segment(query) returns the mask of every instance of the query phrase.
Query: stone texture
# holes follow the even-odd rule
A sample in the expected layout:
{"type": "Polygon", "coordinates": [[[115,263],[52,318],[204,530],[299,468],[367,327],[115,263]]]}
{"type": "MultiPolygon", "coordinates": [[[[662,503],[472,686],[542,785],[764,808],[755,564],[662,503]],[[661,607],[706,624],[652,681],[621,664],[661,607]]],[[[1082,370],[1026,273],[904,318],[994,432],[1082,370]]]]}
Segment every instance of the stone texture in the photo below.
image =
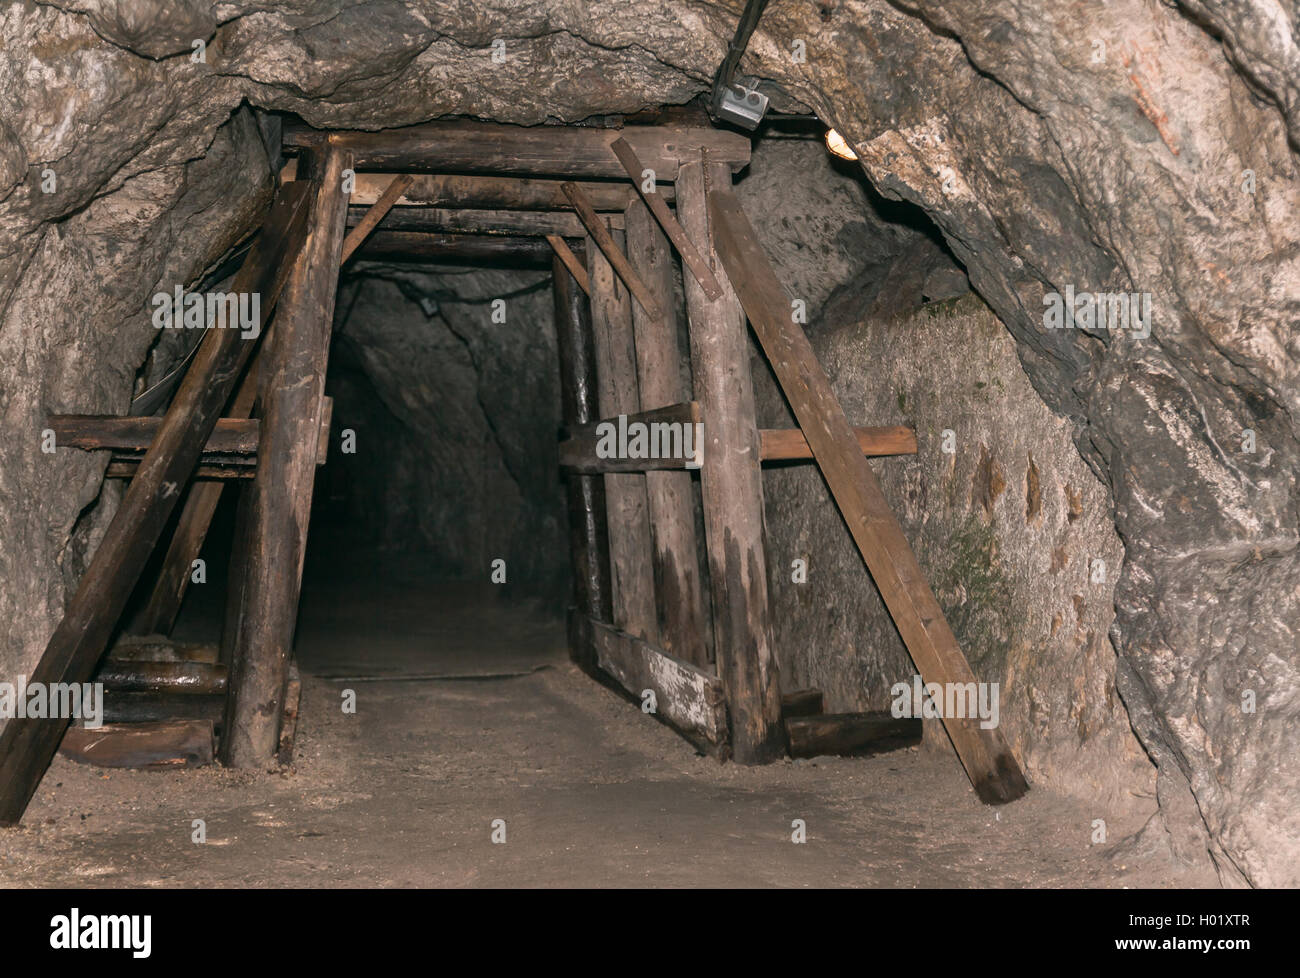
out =
{"type": "MultiPolygon", "coordinates": [[[[1105,5],[1044,4],[1037,0],[807,1],[769,8],[741,70],[764,79],[778,107],[809,107],[846,135],[879,193],[912,202],[930,215],[977,290],[1009,328],[1035,391],[1071,423],[1082,454],[1110,491],[1125,556],[1115,595],[1119,687],[1143,745],[1160,766],[1162,813],[1193,813],[1168,825],[1180,853],[1209,848],[1226,882],[1300,884],[1300,765],[1296,493],[1300,355],[1294,324],[1299,303],[1295,0],[1116,0],[1105,5]],[[1042,296],[1071,284],[1080,291],[1151,292],[1157,317],[1151,338],[1042,328],[1042,296]],[[1244,691],[1257,693],[1257,713],[1241,712],[1244,691]],[[806,42],[806,63],[791,58],[793,40],[806,42]],[[1256,434],[1255,452],[1242,451],[1244,429],[1256,434]]],[[[567,120],[685,100],[706,88],[733,29],[738,7],[710,2],[591,6],[574,2],[432,2],[300,0],[274,8],[242,0],[218,4],[206,63],[159,55],[207,16],[201,4],[184,4],[177,20],[154,4],[20,3],[0,12],[0,95],[8,109],[1,184],[27,168],[0,202],[0,340],[4,353],[4,588],[7,662],[27,662],[61,605],[60,569],[78,513],[98,492],[93,462],[59,459],[60,479],[37,474],[27,450],[47,406],[121,407],[150,339],[142,304],[163,274],[189,281],[225,239],[252,223],[239,203],[257,196],[256,146],[223,167],[195,163],[240,104],[295,111],[317,125],[376,127],[462,113],[520,122],[567,120]],[[211,212],[192,212],[194,239],[169,234],[168,206],[210,194],[211,212]],[[58,191],[41,192],[45,169],[57,175],[58,191]],[[504,40],[505,62],[492,60],[495,39],[504,40]]]]}

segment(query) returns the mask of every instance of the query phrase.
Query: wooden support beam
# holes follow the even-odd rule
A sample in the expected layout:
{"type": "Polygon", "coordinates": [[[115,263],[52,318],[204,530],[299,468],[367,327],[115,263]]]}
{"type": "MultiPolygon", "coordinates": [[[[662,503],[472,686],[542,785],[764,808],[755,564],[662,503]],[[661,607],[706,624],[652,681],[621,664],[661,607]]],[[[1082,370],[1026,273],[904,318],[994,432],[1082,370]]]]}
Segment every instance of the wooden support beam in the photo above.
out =
{"type": "MultiPolygon", "coordinates": [[[[236,329],[208,329],[163,422],[64,613],[30,679],[35,684],[88,682],[132,591],[174,509],[244,365],[253,347],[236,329]]],[[[17,823],[68,728],[69,719],[12,718],[0,733],[0,826],[17,823]]],[[[302,242],[303,188],[283,187],[260,236],[228,291],[261,294],[262,326],[275,305],[289,267],[302,242]]]]}
{"type": "MultiPolygon", "coordinates": [[[[641,458],[621,457],[601,458],[596,451],[603,425],[613,425],[616,430],[636,424],[684,424],[702,421],[703,417],[697,402],[688,402],[642,412],[622,418],[610,418],[575,429],[560,446],[560,465],[565,468],[587,473],[626,472],[644,472],[699,467],[696,456],[684,460],[678,454],[659,452],[657,457],[641,458]]],[[[913,454],[917,451],[914,430],[901,426],[853,428],[860,449],[867,457],[913,454]]],[[[805,437],[800,429],[760,429],[760,462],[812,460],[813,456],[805,437]]]]}
{"type": "Polygon", "coordinates": [[[812,688],[806,688],[787,692],[782,694],[782,716],[787,720],[793,717],[801,717],[824,713],[824,695],[820,689],[812,688]]]}
{"type": "Polygon", "coordinates": [[[124,635],[108,650],[107,657],[118,662],[193,662],[214,664],[219,661],[218,645],[206,643],[178,642],[159,634],[144,635],[124,635]]]}
{"type": "Polygon", "coordinates": [[[725,699],[721,682],[715,675],[611,626],[588,620],[587,624],[599,666],[639,703],[645,702],[646,690],[654,693],[656,718],[670,726],[706,752],[725,755],[728,745],[725,699]]]}
{"type": "Polygon", "coordinates": [[[699,405],[692,401],[616,417],[575,427],[559,447],[560,467],[584,473],[636,472],[698,468],[699,451],[685,454],[686,437],[690,437],[692,448],[698,448],[694,440],[694,427],[686,435],[686,426],[693,426],[701,421],[699,405]],[[659,457],[635,458],[616,455],[602,459],[599,448],[603,432],[611,430],[605,426],[612,426],[613,432],[622,432],[621,441],[628,441],[627,433],[641,426],[651,433],[645,445],[659,457]]]}
{"type": "Polygon", "coordinates": [[[413,178],[411,174],[399,174],[393,177],[389,185],[380,196],[378,200],[360,215],[350,233],[345,237],[341,252],[340,262],[345,263],[367,237],[385,217],[400,198],[409,185],[413,178]]]}
{"type": "Polygon", "coordinates": [[[319,146],[327,136],[336,147],[352,153],[356,170],[410,170],[423,172],[562,177],[588,179],[622,179],[624,170],[609,147],[616,139],[625,138],[642,161],[663,181],[675,180],[680,161],[698,159],[702,149],[717,163],[725,163],[732,173],[744,168],[751,158],[749,137],[723,130],[700,127],[641,126],[613,129],[573,126],[539,126],[527,127],[457,120],[370,132],[326,132],[303,126],[287,126],[282,139],[288,149],[319,146]]]}
{"type": "Polygon", "coordinates": [[[179,720],[205,720],[217,726],[222,723],[226,698],[225,694],[205,694],[181,692],[125,691],[105,688],[103,696],[103,723],[108,724],[140,723],[179,720]]]}
{"type": "Polygon", "coordinates": [[[532,237],[503,237],[467,234],[439,234],[423,232],[377,231],[358,250],[356,258],[369,260],[480,264],[508,264],[512,267],[549,267],[552,251],[543,239],[532,237]]]}
{"type": "MultiPolygon", "coordinates": [[[[560,189],[562,180],[447,174],[408,174],[412,181],[397,202],[396,206],[536,211],[569,211],[572,207],[560,189]]],[[[636,190],[620,180],[607,182],[588,181],[578,184],[598,211],[621,213],[636,196],[636,190]]],[[[355,205],[371,205],[377,201],[395,175],[390,173],[357,173],[351,203],[355,205]]],[[[668,203],[675,198],[672,183],[661,183],[656,190],[668,203]]],[[[290,159],[281,178],[291,178],[297,162],[290,159]]]]}
{"type": "Polygon", "coordinates": [[[213,726],[211,720],[170,720],[158,722],[104,725],[98,728],[70,727],[62,739],[60,753],[76,762],[111,768],[146,768],[150,769],[205,766],[214,763],[213,726]]]}
{"type": "MultiPolygon", "coordinates": [[[[578,258],[569,247],[562,237],[555,235],[547,235],[546,240],[553,250],[560,263],[586,296],[590,296],[591,288],[587,271],[578,258]]],[[[557,282],[561,276],[561,269],[557,264],[554,273],[557,277],[557,282]]]]}
{"type": "Polygon", "coordinates": [[[726,691],[735,760],[744,763],[767,763],[785,754],[785,732],[781,722],[780,684],[768,603],[768,583],[763,534],[764,519],[758,435],[750,365],[750,349],[740,302],[713,258],[706,190],[711,184],[731,184],[727,166],[698,162],[681,166],[678,177],[678,213],[687,232],[709,259],[724,296],[711,302],[693,277],[684,275],[695,394],[705,418],[705,454],[701,485],[712,596],[714,645],[717,670],[726,691]]]}
{"type": "Polygon", "coordinates": [[[787,718],[785,722],[792,757],[841,756],[861,756],[885,752],[919,744],[922,736],[922,720],[911,718],[895,718],[888,712],[873,713],[818,715],[787,718]]]}
{"type": "MultiPolygon", "coordinates": [[[[872,427],[856,427],[852,429],[861,453],[865,456],[915,455],[918,451],[915,430],[904,426],[876,426],[872,427]]],[[[813,458],[813,453],[802,430],[797,428],[787,429],[760,429],[761,456],[764,461],[809,460],[813,458]]]]}
{"type": "MultiPolygon", "coordinates": [[[[188,489],[185,503],[151,595],[136,624],[143,634],[169,634],[173,628],[191,579],[194,561],[199,558],[224,488],[222,482],[193,481],[188,489]]],[[[247,369],[229,408],[229,416],[235,419],[248,418],[251,414],[257,391],[258,361],[254,360],[247,369]]]]}
{"type": "MultiPolygon", "coordinates": [[[[201,463],[192,471],[191,480],[198,482],[218,482],[223,483],[230,480],[253,480],[256,471],[254,465],[246,464],[217,464],[201,463]]],[[[131,480],[135,479],[141,467],[141,459],[123,459],[112,460],[105,471],[105,478],[131,480]]]]}
{"type": "Polygon", "coordinates": [[[231,667],[230,696],[222,742],[222,761],[233,767],[261,766],[273,760],[276,752],[294,634],[317,457],[325,380],[348,198],[342,191],[342,173],[352,166],[351,154],[328,143],[323,149],[314,174],[308,239],[293,267],[259,375],[262,418],[257,479],[250,488],[247,515],[249,539],[237,635],[231,667]]]}
{"type": "MultiPolygon", "coordinates": [[[[662,230],[681,256],[683,266],[690,271],[710,301],[714,301],[722,297],[722,289],[708,264],[672,214],[653,182],[648,193],[645,188],[647,169],[626,140],[621,138],[612,143],[611,147],[662,230]]],[[[670,300],[672,294],[670,289],[667,294],[670,300]]]]}
{"type": "MultiPolygon", "coordinates": [[[[95,415],[50,415],[46,423],[55,434],[55,442],[58,447],[71,447],[87,450],[110,450],[132,452],[146,452],[165,419],[155,416],[143,417],[95,415]]],[[[203,447],[203,454],[230,454],[253,455],[257,449],[258,422],[254,419],[220,418],[203,447]]]]}
{"type": "MultiPolygon", "coordinates": [[[[708,629],[696,531],[693,480],[688,471],[649,471],[646,475],[646,488],[654,550],[654,568],[660,618],[660,646],[667,652],[697,666],[709,666],[708,629]]],[[[668,405],[689,400],[691,390],[681,371],[685,359],[679,340],[679,319],[674,291],[673,263],[667,239],[652,218],[649,209],[638,200],[631,203],[625,213],[628,260],[657,301],[664,318],[656,321],[639,307],[632,308],[639,390],[642,405],[668,405]]],[[[680,425],[666,430],[675,432],[681,441],[677,455],[684,455],[686,436],[690,436],[692,465],[698,466],[702,455],[696,439],[698,414],[689,430],[680,425]]],[[[614,146],[627,146],[621,139],[614,146]]]]}
{"type": "MultiPolygon", "coordinates": [[[[709,196],[715,248],[741,298],[754,329],[884,601],[925,683],[975,683],[975,678],[872,471],[859,449],[854,433],[803,330],[791,321],[789,300],[734,194],[719,184],[709,196]]],[[[944,718],[945,728],[980,798],[987,804],[1005,803],[1023,795],[1029,787],[1000,729],[982,729],[978,719],[944,718]]]]}
{"type": "MultiPolygon", "coordinates": [[[[608,623],[612,618],[608,536],[606,526],[606,504],[603,478],[570,472],[566,479],[570,556],[574,586],[573,601],[578,614],[608,623]]],[[[582,426],[597,415],[595,356],[588,303],[576,279],[558,253],[553,263],[553,296],[560,380],[562,421],[567,425],[582,426]]],[[[573,660],[588,673],[595,671],[594,657],[587,646],[570,634],[570,649],[573,660]]]]}
{"type": "Polygon", "coordinates": [[[155,692],[182,692],[200,694],[225,693],[228,687],[228,675],[225,665],[202,662],[128,661],[106,658],[95,674],[93,681],[103,683],[104,687],[124,691],[155,692]]]}
{"type": "MultiPolygon", "coordinates": [[[[611,572],[613,623],[623,630],[652,642],[659,640],[651,555],[652,551],[644,475],[612,473],[604,476],[611,572]]],[[[635,414],[640,408],[630,297],[599,248],[589,238],[586,253],[592,290],[591,315],[596,367],[598,409],[602,415],[635,414]]]]}
{"type": "Polygon", "coordinates": [[[657,299],[637,274],[621,248],[603,222],[601,218],[590,205],[576,184],[566,183],[562,189],[573,204],[574,209],[590,236],[588,240],[594,242],[652,321],[661,322],[664,316],[657,299]]]}
{"type": "MultiPolygon", "coordinates": [[[[571,210],[556,212],[407,207],[390,211],[377,224],[384,231],[420,231],[424,232],[543,237],[550,235],[581,239],[586,232],[582,223],[571,210]]],[[[359,207],[350,207],[348,221],[351,226],[374,211],[359,207]]],[[[616,229],[623,229],[623,215],[602,214],[601,220],[616,229]]]]}
{"type": "Polygon", "coordinates": [[[281,768],[292,764],[301,702],[301,680],[296,662],[291,665],[284,701],[276,759],[281,768]]]}

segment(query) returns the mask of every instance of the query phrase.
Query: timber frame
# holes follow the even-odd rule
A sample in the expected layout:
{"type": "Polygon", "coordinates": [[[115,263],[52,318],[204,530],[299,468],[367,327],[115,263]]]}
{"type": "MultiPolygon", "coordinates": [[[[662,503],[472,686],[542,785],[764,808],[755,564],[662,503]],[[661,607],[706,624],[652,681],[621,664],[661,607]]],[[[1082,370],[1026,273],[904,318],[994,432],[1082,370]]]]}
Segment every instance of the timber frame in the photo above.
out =
{"type": "MultiPolygon", "coordinates": [[[[819,691],[781,691],[770,617],[761,466],[767,460],[816,460],[924,681],[940,683],[975,680],[865,457],[916,453],[916,435],[906,428],[851,428],[730,185],[749,162],[749,138],[703,126],[531,127],[451,121],[377,132],[325,132],[292,125],[282,133],[288,160],[273,207],[231,290],[261,292],[263,324],[279,306],[258,352],[234,330],[208,330],[172,404],[161,418],[52,417],[60,447],[112,451],[108,475],[130,479],[124,499],[31,679],[49,682],[111,681],[121,737],[98,750],[122,763],[203,763],[219,731],[220,758],[231,766],[258,767],[291,757],[298,696],[292,650],[315,468],[324,462],[331,413],[324,386],[340,264],[357,259],[490,262],[552,269],[564,425],[557,461],[566,471],[574,588],[569,620],[571,655],[581,668],[626,692],[706,753],[759,764],[784,756],[887,749],[919,740],[920,722],[875,715],[825,715],[819,691]],[[222,647],[188,651],[165,639],[129,638],[108,649],[131,591],[181,499],[184,505],[138,631],[168,634],[221,493],[228,484],[240,497],[222,647]],[[603,424],[686,425],[703,436],[689,455],[609,458],[598,449],[603,424]],[[793,409],[800,429],[760,430],[756,425],[747,320],[793,409]],[[684,273],[686,329],[674,299],[674,254],[684,273]],[[701,498],[706,568],[699,566],[694,494],[701,498]]],[[[59,744],[76,755],[83,737],[61,720],[13,719],[0,734],[0,825],[18,821],[59,744]]],[[[981,800],[998,804],[1023,795],[1028,785],[1002,734],[970,720],[944,719],[948,734],[981,800]]]]}

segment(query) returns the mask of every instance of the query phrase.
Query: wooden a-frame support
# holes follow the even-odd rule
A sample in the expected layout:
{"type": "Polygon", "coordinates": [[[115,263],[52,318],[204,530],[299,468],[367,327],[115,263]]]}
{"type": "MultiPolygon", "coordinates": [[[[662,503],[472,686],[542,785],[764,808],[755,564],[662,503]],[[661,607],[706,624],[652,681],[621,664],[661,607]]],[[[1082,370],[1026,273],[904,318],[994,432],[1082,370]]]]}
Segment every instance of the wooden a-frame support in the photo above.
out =
{"type": "MultiPolygon", "coordinates": [[[[653,689],[663,698],[658,714],[704,750],[757,764],[781,755],[913,742],[920,725],[881,717],[821,714],[816,690],[781,695],[768,603],[760,463],[766,459],[815,458],[926,682],[974,680],[863,455],[916,452],[914,434],[904,429],[851,429],[802,331],[787,321],[785,296],[730,190],[731,176],[749,160],[745,138],[705,129],[518,127],[454,122],[381,133],[323,133],[291,127],[284,141],[300,151],[296,173],[235,285],[268,282],[272,305],[285,279],[285,297],[258,370],[250,372],[216,441],[207,444],[248,352],[209,337],[141,461],[115,461],[109,472],[134,477],[125,502],[32,679],[86,679],[187,476],[229,476],[220,447],[256,448],[256,478],[242,490],[222,658],[230,665],[222,759],[236,766],[261,765],[290,749],[297,687],[289,672],[315,466],[321,460],[323,389],[339,263],[363,246],[362,255],[537,262],[552,248],[566,443],[576,604],[570,628],[575,657],[588,670],[600,669],[636,696],[653,689]],[[699,475],[709,587],[698,565],[692,475],[680,466],[608,464],[582,457],[594,422],[619,416],[703,418],[705,464],[699,475]],[[804,430],[758,431],[749,369],[746,313],[804,430]],[[669,241],[684,266],[692,392],[682,377],[669,241]],[[404,172],[361,174],[351,215],[341,176],[347,168],[404,172]],[[585,269],[566,241],[585,238],[585,269]],[[410,171],[455,171],[415,178],[410,171]]],[[[13,721],[0,736],[0,823],[19,818],[67,722],[13,721]]],[[[200,548],[221,486],[195,485],[143,621],[162,632],[174,622],[189,561],[200,548]]],[[[1000,732],[949,718],[949,735],[981,798],[992,804],[1018,797],[1028,787],[1000,732]]],[[[142,445],[130,426],[112,419],[105,442],[142,445]]]]}

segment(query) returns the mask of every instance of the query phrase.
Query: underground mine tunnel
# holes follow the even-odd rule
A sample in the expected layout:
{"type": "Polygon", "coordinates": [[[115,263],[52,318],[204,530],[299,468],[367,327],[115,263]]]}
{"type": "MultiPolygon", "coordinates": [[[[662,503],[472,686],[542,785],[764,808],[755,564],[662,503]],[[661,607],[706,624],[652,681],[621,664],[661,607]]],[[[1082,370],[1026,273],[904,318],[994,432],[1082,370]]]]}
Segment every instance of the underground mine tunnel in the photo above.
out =
{"type": "Polygon", "coordinates": [[[0,73],[10,103],[0,123],[0,710],[0,880],[14,886],[1294,886],[1300,883],[1296,320],[1299,304],[1295,22],[1260,3],[664,3],[659,5],[300,3],[292,9],[186,2],[16,3],[0,14],[0,73]]]}

